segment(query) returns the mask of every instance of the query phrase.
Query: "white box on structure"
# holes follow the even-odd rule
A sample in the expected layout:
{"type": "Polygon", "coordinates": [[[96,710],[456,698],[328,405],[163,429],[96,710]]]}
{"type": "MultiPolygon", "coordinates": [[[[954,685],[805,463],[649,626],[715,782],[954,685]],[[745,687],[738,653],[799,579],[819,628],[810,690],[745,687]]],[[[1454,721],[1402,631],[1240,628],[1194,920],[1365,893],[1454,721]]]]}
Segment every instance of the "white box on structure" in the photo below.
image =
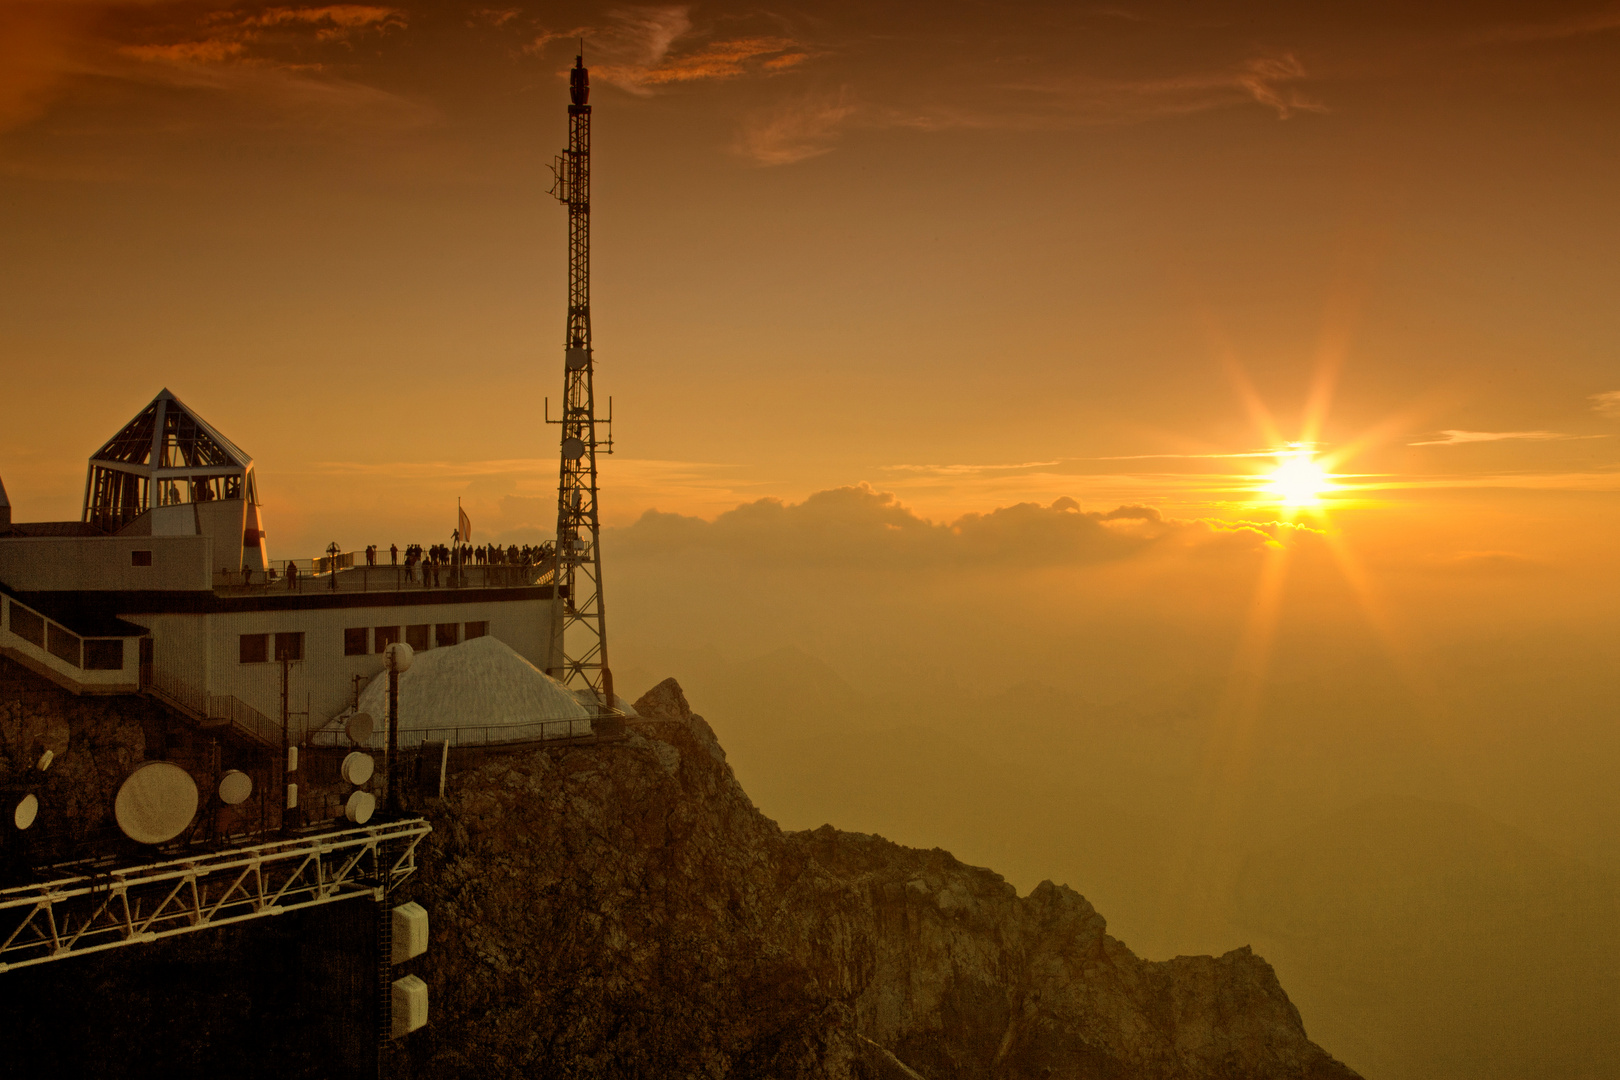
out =
{"type": "Polygon", "coordinates": [[[392,908],[391,919],[392,941],[391,962],[397,965],[427,952],[429,928],[428,913],[422,906],[413,901],[392,908]]]}
{"type": "Polygon", "coordinates": [[[428,1017],[428,987],[424,981],[413,975],[407,975],[393,982],[391,995],[392,1017],[392,1038],[399,1038],[424,1026],[428,1017]]]}

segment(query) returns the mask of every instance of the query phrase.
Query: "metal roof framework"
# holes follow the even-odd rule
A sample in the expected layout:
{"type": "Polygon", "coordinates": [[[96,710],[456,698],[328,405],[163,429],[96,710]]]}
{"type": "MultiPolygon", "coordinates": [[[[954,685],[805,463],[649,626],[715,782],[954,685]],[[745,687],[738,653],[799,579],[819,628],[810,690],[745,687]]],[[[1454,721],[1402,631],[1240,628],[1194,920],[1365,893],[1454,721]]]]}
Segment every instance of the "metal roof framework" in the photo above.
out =
{"type": "Polygon", "coordinates": [[[244,498],[256,504],[252,458],[178,399],[167,387],[90,457],[82,520],[111,533],[153,507],[216,498],[244,498]]]}
{"type": "Polygon", "coordinates": [[[358,897],[380,901],[416,870],[416,847],[433,830],[423,818],[409,819],[238,848],[210,854],[139,865],[0,890],[0,973],[82,954],[147,943],[154,940],[358,897]]]}

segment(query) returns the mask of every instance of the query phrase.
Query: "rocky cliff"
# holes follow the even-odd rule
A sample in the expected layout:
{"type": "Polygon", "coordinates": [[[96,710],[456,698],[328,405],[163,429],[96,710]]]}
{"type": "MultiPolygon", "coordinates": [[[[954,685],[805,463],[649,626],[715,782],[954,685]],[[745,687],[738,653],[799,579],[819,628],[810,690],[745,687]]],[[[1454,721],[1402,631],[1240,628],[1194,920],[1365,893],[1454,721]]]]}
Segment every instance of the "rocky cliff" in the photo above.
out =
{"type": "Polygon", "coordinates": [[[754,807],[733,776],[714,734],[670,679],[642,697],[628,743],[492,757],[453,776],[447,797],[438,808],[417,894],[434,919],[431,964],[432,1024],[407,1043],[403,1071],[412,1076],[951,1078],[1348,1078],[1356,1075],[1307,1039],[1300,1018],[1267,963],[1244,948],[1221,956],[1145,962],[1105,932],[1105,921],[1081,895],[1046,882],[1022,898],[994,872],[961,864],[943,850],[922,851],[831,828],[785,834],[754,807]]]}

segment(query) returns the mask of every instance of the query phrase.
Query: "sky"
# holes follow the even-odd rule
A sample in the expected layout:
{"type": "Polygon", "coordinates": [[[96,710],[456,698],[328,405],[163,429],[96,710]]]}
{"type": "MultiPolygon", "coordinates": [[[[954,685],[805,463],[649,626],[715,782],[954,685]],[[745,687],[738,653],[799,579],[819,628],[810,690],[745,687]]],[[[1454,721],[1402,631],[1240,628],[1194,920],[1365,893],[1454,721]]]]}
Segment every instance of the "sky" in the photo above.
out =
{"type": "Polygon", "coordinates": [[[557,438],[544,410],[561,393],[567,213],[546,192],[566,135],[567,71],[582,39],[593,87],[593,326],[599,397],[612,395],[614,452],[601,466],[610,639],[621,688],[676,674],[717,729],[747,790],[783,826],[862,828],[997,868],[1022,889],[1051,876],[1090,896],[1129,945],[1152,956],[1254,945],[1275,963],[1315,1038],[1370,1076],[1542,1076],[1553,1045],[1571,1077],[1620,1070],[1612,970],[1620,840],[1619,636],[1620,294],[1620,7],[1611,3],[595,4],[262,4],[0,0],[0,472],[19,521],[78,518],[86,457],[165,386],[255,457],[271,557],[448,539],[460,497],[479,541],[536,542],[554,520],[557,438]],[[1305,470],[1304,491],[1269,482],[1280,466],[1305,470]]]}

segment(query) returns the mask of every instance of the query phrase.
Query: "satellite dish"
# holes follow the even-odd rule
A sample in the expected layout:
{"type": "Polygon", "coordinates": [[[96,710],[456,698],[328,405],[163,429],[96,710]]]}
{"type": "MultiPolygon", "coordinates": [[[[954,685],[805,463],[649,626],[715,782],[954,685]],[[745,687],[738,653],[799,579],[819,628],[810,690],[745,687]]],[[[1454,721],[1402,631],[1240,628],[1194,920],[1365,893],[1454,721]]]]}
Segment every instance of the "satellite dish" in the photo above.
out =
{"type": "Polygon", "coordinates": [[[565,359],[566,366],[569,371],[579,371],[584,369],[588,366],[590,359],[590,353],[588,349],[582,348],[570,348],[566,350],[565,359]]]}
{"type": "Polygon", "coordinates": [[[561,447],[563,456],[572,461],[579,461],[585,453],[585,443],[576,437],[570,437],[563,440],[561,447]]]}
{"type": "Polygon", "coordinates": [[[122,831],[133,840],[146,844],[161,844],[173,839],[186,829],[196,814],[199,798],[196,783],[184,769],[170,762],[150,761],[138,767],[122,784],[115,799],[114,816],[122,831]]]}
{"type": "Polygon", "coordinates": [[[235,806],[244,802],[252,795],[253,783],[249,775],[239,770],[230,770],[222,775],[217,789],[220,800],[227,805],[235,806]]]}
{"type": "Polygon", "coordinates": [[[375,721],[369,713],[357,712],[348,718],[345,730],[350,741],[359,745],[364,745],[369,741],[374,731],[375,721]]]}
{"type": "Polygon", "coordinates": [[[376,800],[372,794],[362,791],[356,791],[349,796],[345,808],[345,816],[352,822],[359,824],[365,824],[373,816],[376,800]]]}
{"type": "Polygon", "coordinates": [[[13,811],[13,821],[18,830],[27,830],[36,820],[39,808],[39,802],[37,796],[32,793],[27,793],[18,801],[13,811]]]}
{"type": "Polygon", "coordinates": [[[389,670],[402,673],[410,667],[414,657],[414,651],[411,646],[403,642],[395,642],[388,645],[384,653],[385,665],[389,670]]]}
{"type": "Polygon", "coordinates": [[[347,755],[342,764],[341,771],[344,781],[357,786],[363,785],[369,781],[375,772],[375,760],[371,755],[356,751],[347,755]]]}
{"type": "Polygon", "coordinates": [[[36,766],[40,772],[48,771],[56,755],[52,750],[46,749],[41,754],[37,761],[36,766]]]}

